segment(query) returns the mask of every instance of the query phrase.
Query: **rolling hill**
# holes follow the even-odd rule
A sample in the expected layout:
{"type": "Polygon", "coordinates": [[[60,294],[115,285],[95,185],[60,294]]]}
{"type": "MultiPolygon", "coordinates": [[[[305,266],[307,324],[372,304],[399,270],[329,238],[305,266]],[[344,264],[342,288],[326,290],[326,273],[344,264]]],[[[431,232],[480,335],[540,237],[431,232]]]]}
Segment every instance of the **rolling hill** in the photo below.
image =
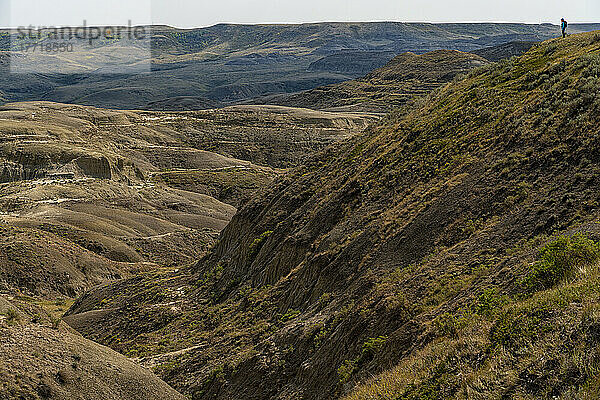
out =
{"type": "MultiPolygon", "coordinates": [[[[149,40],[141,44],[100,42],[91,49],[84,48],[65,56],[58,75],[45,68],[57,61],[53,55],[29,54],[39,74],[21,74],[15,80],[8,63],[0,63],[0,84],[6,101],[33,101],[44,100],[117,109],[184,109],[212,107],[213,102],[231,104],[267,95],[298,92],[363,76],[367,68],[383,66],[394,55],[410,51],[419,54],[440,49],[472,51],[513,41],[539,41],[558,36],[559,30],[555,25],[497,24],[431,24],[383,22],[379,23],[324,23],[293,25],[218,25],[206,28],[185,30],[162,26],[147,27],[153,33],[149,40]],[[152,71],[120,75],[106,68],[106,61],[115,56],[126,66],[151,56],[152,71]],[[348,62],[349,53],[355,61],[348,62]]],[[[0,50],[8,50],[15,32],[0,32],[0,50]]],[[[569,26],[572,32],[595,29],[595,25],[569,26]]]]}
{"type": "Polygon", "coordinates": [[[0,296],[0,332],[2,339],[0,350],[0,399],[31,399],[35,400],[54,399],[67,400],[78,399],[101,400],[181,400],[185,398],[151,373],[125,357],[111,350],[83,338],[54,316],[34,305],[28,299],[13,299],[9,301],[0,296]]]}
{"type": "Polygon", "coordinates": [[[221,233],[215,246],[197,263],[178,272],[142,275],[97,288],[76,301],[65,320],[86,336],[137,359],[177,389],[197,399],[305,399],[540,398],[594,398],[600,385],[598,347],[598,265],[600,250],[598,179],[600,34],[592,33],[547,41],[518,58],[480,67],[431,94],[427,99],[394,111],[377,125],[337,146],[331,146],[288,174],[278,178],[268,191],[245,204],[221,233]]]}
{"type": "Polygon", "coordinates": [[[282,168],[301,164],[310,154],[336,141],[350,137],[375,118],[367,115],[327,113],[281,107],[243,106],[218,110],[176,113],[126,112],[46,102],[10,103],[0,110],[0,290],[6,293],[20,293],[48,298],[59,296],[75,297],[93,286],[144,271],[190,263],[202,256],[241,205],[272,181],[282,168]]]}
{"type": "Polygon", "coordinates": [[[447,50],[438,50],[421,55],[406,53],[399,55],[385,65],[361,78],[315,89],[297,94],[276,96],[263,100],[267,103],[327,110],[332,111],[356,111],[384,114],[403,105],[412,99],[423,96],[447,83],[460,74],[465,73],[474,68],[487,64],[487,60],[473,54],[447,50]]]}

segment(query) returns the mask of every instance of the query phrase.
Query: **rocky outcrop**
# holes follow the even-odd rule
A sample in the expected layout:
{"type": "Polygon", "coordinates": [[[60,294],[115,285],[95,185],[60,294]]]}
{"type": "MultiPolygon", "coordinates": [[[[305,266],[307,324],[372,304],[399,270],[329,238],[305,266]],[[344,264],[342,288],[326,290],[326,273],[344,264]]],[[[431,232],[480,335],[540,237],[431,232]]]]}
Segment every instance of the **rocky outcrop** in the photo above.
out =
{"type": "Polygon", "coordinates": [[[11,161],[5,160],[0,161],[0,183],[13,182],[21,180],[29,179],[33,177],[33,171],[26,171],[22,165],[11,161]]]}
{"type": "Polygon", "coordinates": [[[110,161],[104,156],[89,155],[85,155],[76,159],[74,162],[81,169],[83,176],[99,179],[112,179],[113,175],[110,161]]]}
{"type": "Polygon", "coordinates": [[[50,155],[44,156],[37,156],[33,154],[19,153],[11,160],[5,158],[0,160],[0,183],[13,182],[24,180],[28,180],[39,179],[47,177],[56,179],[60,174],[67,174],[73,178],[76,176],[100,179],[113,179],[113,169],[111,163],[107,157],[95,155],[84,155],[66,163],[59,158],[54,158],[50,155]]]}

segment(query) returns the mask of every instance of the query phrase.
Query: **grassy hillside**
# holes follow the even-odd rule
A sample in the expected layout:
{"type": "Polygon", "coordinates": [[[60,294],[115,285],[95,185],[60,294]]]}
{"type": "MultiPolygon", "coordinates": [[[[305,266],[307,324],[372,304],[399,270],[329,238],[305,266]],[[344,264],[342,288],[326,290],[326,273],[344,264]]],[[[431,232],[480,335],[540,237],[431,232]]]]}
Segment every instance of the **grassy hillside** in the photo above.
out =
{"type": "MultiPolygon", "coordinates": [[[[150,109],[171,110],[208,108],[216,102],[234,103],[267,95],[298,92],[359,77],[365,74],[365,62],[349,62],[344,54],[360,52],[362,58],[380,58],[383,53],[392,53],[376,67],[382,65],[394,55],[409,51],[419,54],[438,49],[453,49],[463,51],[471,51],[512,41],[539,41],[559,36],[559,27],[552,25],[499,24],[438,24],[381,22],[383,23],[327,23],[292,25],[217,25],[212,27],[186,30],[157,26],[152,28],[153,35],[144,48],[101,42],[89,51],[85,49],[63,56],[59,75],[50,74],[42,68],[57,60],[51,55],[39,54],[29,55],[42,70],[38,74],[20,75],[17,80],[8,71],[8,64],[0,62],[0,86],[7,101],[32,101],[44,100],[117,109],[150,109]],[[142,50],[152,51],[152,73],[120,74],[104,68],[107,58],[118,57],[126,65],[144,56],[142,50]],[[94,73],[101,67],[104,74],[94,73]]],[[[0,32],[0,50],[6,50],[10,43],[9,32],[0,32]]],[[[593,29],[593,25],[579,27],[575,25],[569,28],[574,32],[593,29]]]]}
{"type": "Polygon", "coordinates": [[[264,194],[243,207],[221,234],[215,248],[193,267],[178,273],[137,277],[99,288],[78,300],[69,312],[68,323],[86,335],[140,360],[177,388],[197,399],[260,398],[325,399],[338,397],[388,399],[457,398],[593,398],[598,386],[598,327],[599,194],[594,188],[598,183],[600,34],[592,33],[546,42],[520,57],[478,69],[411,106],[398,110],[376,127],[338,147],[331,147],[278,181],[264,194]]]}

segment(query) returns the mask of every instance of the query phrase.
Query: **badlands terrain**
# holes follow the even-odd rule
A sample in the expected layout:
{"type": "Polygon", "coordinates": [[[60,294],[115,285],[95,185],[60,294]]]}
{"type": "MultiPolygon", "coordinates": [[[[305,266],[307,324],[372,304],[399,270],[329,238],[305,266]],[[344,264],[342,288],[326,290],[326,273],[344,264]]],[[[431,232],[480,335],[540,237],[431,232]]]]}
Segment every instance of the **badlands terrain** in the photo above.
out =
{"type": "Polygon", "coordinates": [[[303,162],[309,153],[350,137],[376,119],[370,115],[320,112],[275,106],[241,106],[218,110],[176,113],[113,111],[89,107],[46,102],[10,103],[0,109],[0,274],[2,349],[0,398],[77,398],[118,399],[181,398],[178,394],[148,371],[114,352],[85,340],[60,321],[60,317],[76,297],[95,286],[121,279],[152,273],[161,274],[195,262],[213,245],[238,208],[289,168],[303,162]],[[119,375],[112,377],[112,369],[119,370],[119,375]],[[146,390],[137,393],[140,383],[146,390]]]}
{"type": "Polygon", "coordinates": [[[190,267],[171,274],[139,276],[94,289],[76,301],[64,319],[85,336],[139,360],[180,391],[195,398],[384,399],[479,398],[592,398],[598,387],[597,321],[598,203],[596,184],[599,34],[583,34],[538,45],[521,57],[478,68],[420,101],[400,109],[339,146],[330,147],[281,178],[238,211],[207,255],[190,267]]]}
{"type": "MultiPolygon", "coordinates": [[[[593,32],[531,44],[555,34],[555,26],[517,25],[321,24],[301,26],[222,26],[185,32],[163,27],[154,63],[189,71],[206,62],[214,67],[242,65],[237,82],[199,83],[193,94],[178,91],[179,72],[172,71],[170,94],[136,76],[126,78],[148,91],[114,90],[125,78],[35,76],[3,86],[4,96],[9,101],[0,110],[0,399],[283,399],[594,398],[600,387],[598,266],[600,259],[599,201],[598,194],[600,34],[593,32]],[[298,63],[310,84],[270,87],[244,81],[254,66],[268,61],[275,37],[320,62],[314,65],[298,63]],[[357,55],[356,76],[335,63],[347,64],[346,50],[376,52],[374,59],[357,55]],[[335,79],[314,78],[324,68],[336,68],[335,79]],[[30,88],[44,88],[43,99],[30,88]]],[[[282,47],[276,57],[300,57],[282,47]]],[[[275,73],[269,83],[280,84],[275,73]]]]}

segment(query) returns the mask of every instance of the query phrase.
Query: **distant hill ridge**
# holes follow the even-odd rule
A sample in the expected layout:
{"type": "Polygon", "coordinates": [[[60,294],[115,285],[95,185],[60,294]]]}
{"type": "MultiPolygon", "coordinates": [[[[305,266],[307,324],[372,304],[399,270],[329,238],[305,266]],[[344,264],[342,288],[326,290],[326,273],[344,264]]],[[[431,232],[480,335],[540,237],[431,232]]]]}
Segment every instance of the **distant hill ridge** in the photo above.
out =
{"type": "Polygon", "coordinates": [[[536,44],[536,42],[520,41],[514,41],[503,44],[496,46],[491,47],[472,51],[473,54],[476,54],[490,61],[495,62],[501,61],[502,59],[509,58],[513,56],[517,56],[523,54],[536,44]]]}
{"type": "MultiPolygon", "coordinates": [[[[367,67],[383,65],[387,60],[380,59],[380,65],[369,65],[364,62],[332,62],[318,61],[329,57],[338,58],[349,52],[361,52],[363,61],[368,54],[379,55],[388,52],[399,54],[409,51],[419,54],[438,49],[453,49],[463,51],[472,51],[513,41],[542,41],[559,35],[559,27],[548,24],[446,24],[378,22],[374,23],[325,23],[290,25],[217,25],[205,28],[183,29],[161,26],[152,27],[153,72],[130,75],[101,75],[86,73],[71,74],[83,65],[92,72],[102,66],[102,61],[116,52],[127,54],[128,49],[114,49],[110,43],[96,48],[93,54],[77,54],[74,62],[63,61],[60,76],[45,73],[21,76],[16,80],[8,71],[8,65],[0,63],[0,86],[7,101],[45,100],[120,109],[141,109],[158,107],[162,109],[205,108],[209,100],[232,104],[263,96],[285,93],[294,93],[363,76],[367,67]],[[208,100],[193,102],[176,100],[187,97],[195,97],[208,100]]],[[[0,32],[0,50],[7,50],[10,42],[10,32],[0,32]]],[[[37,54],[36,64],[42,73],[50,59],[37,54]]],[[[573,25],[569,26],[571,32],[594,29],[597,25],[573,25]]]]}
{"type": "Polygon", "coordinates": [[[277,96],[263,101],[270,103],[291,106],[340,111],[359,111],[377,113],[385,113],[404,104],[415,97],[426,95],[433,90],[450,81],[459,74],[467,72],[472,69],[489,63],[486,59],[474,54],[451,50],[437,50],[420,55],[409,52],[397,56],[384,66],[358,79],[318,88],[297,94],[277,96]]]}

